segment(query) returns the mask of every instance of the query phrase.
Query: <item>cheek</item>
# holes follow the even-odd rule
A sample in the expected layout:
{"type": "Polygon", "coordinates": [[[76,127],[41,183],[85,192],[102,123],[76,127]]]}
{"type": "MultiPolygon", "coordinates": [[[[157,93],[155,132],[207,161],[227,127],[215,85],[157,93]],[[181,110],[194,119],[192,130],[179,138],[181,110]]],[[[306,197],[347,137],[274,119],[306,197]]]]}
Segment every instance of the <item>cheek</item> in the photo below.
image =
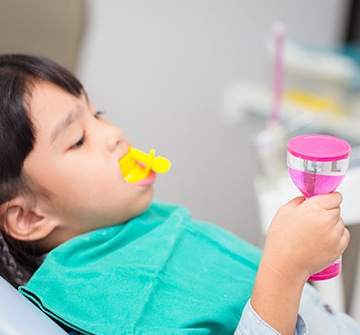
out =
{"type": "Polygon", "coordinates": [[[57,192],[60,197],[64,198],[64,202],[74,201],[89,204],[96,207],[96,203],[101,203],[105,205],[108,203],[113,203],[114,201],[125,200],[128,196],[128,195],[133,193],[131,186],[122,179],[120,174],[118,175],[113,171],[101,171],[99,172],[93,165],[91,169],[84,169],[77,172],[69,171],[66,178],[63,180],[55,180],[53,185],[57,187],[57,192]]]}

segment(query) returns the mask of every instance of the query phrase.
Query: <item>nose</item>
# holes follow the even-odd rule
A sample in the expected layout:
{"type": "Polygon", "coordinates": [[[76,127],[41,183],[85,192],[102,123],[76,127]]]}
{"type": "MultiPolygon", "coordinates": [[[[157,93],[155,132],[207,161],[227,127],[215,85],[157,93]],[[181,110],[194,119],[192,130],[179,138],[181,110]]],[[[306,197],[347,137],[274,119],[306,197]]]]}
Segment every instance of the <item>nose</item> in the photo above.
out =
{"type": "Polygon", "coordinates": [[[119,144],[123,141],[124,137],[123,133],[121,129],[114,125],[109,123],[108,128],[106,132],[105,145],[106,149],[111,152],[116,150],[119,144]]]}

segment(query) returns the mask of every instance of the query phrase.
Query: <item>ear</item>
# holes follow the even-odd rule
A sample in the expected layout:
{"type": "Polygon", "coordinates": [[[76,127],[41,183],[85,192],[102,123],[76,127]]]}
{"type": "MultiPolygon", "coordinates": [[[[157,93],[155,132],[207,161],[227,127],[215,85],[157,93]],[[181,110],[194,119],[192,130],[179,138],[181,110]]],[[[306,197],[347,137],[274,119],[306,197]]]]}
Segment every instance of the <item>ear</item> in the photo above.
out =
{"type": "Polygon", "coordinates": [[[37,209],[35,205],[31,205],[23,196],[19,196],[7,204],[5,215],[5,222],[4,229],[7,234],[18,240],[25,241],[35,241],[48,237],[55,228],[54,224],[49,224],[47,216],[43,214],[37,209]]]}

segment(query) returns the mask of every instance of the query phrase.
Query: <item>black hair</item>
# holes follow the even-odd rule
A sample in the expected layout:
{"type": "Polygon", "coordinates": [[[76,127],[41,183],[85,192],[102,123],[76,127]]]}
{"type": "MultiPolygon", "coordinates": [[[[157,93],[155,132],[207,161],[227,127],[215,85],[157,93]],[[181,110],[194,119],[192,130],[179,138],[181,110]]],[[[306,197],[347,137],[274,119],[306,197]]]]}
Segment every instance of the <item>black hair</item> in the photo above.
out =
{"type": "MultiPolygon", "coordinates": [[[[36,128],[32,122],[28,110],[31,97],[31,90],[37,82],[45,81],[54,84],[73,95],[79,97],[83,92],[83,86],[72,73],[60,65],[46,58],[20,54],[6,54],[0,56],[0,209],[4,210],[7,203],[18,195],[30,189],[29,182],[23,174],[23,165],[25,159],[33,149],[36,138],[36,128]]],[[[0,275],[15,287],[25,284],[39,266],[38,255],[31,243],[18,241],[5,233],[4,226],[4,216],[0,216],[0,275]]]]}

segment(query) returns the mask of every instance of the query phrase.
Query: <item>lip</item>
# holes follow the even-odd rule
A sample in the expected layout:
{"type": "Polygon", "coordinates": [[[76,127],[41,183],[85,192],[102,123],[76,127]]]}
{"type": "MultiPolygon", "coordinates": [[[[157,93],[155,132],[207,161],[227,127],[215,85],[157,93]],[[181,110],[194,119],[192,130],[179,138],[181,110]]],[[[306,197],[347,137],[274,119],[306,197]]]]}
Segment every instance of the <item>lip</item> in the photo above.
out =
{"type": "Polygon", "coordinates": [[[149,175],[144,179],[141,180],[135,183],[132,183],[135,185],[144,187],[148,187],[153,185],[156,179],[156,173],[154,171],[150,171],[149,175]]]}

